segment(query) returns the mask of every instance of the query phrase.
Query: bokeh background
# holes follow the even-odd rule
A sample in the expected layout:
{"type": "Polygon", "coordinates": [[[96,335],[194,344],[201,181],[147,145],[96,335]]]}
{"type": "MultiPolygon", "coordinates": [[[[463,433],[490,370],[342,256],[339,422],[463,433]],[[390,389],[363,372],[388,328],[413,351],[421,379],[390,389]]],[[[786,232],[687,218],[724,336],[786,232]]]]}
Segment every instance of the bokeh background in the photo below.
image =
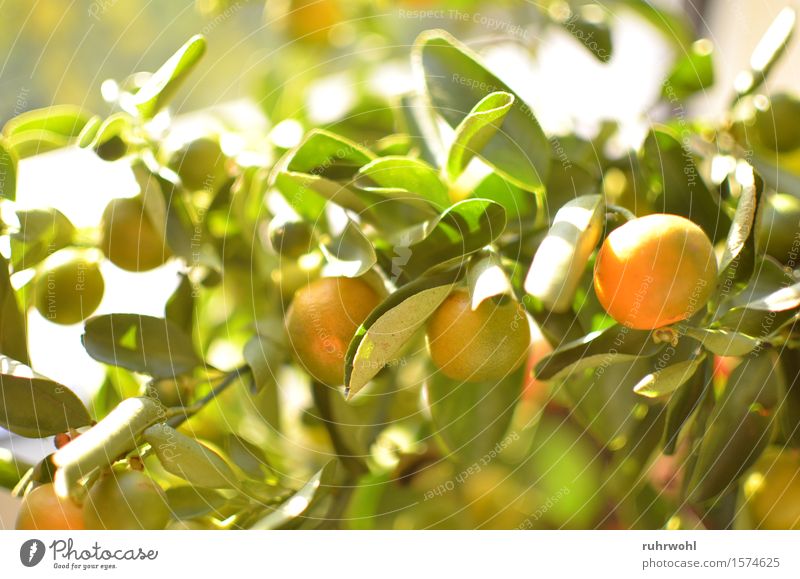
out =
{"type": "MultiPolygon", "coordinates": [[[[65,103],[105,112],[104,94],[114,88],[106,79],[122,79],[141,70],[154,70],[189,36],[202,32],[208,39],[208,54],[174,101],[175,123],[192,128],[192,111],[213,108],[229,127],[245,127],[257,138],[268,138],[286,148],[297,142],[307,127],[334,125],[360,107],[408,92],[412,82],[408,60],[409,47],[420,30],[443,27],[479,50],[492,44],[485,57],[495,71],[531,104],[547,133],[579,132],[591,137],[610,119],[622,125],[620,148],[640,139],[649,125],[667,113],[656,106],[662,83],[676,56],[675,30],[667,21],[654,28],[635,10],[616,2],[607,12],[614,48],[608,63],[598,61],[565,29],[544,24],[542,12],[558,17],[559,1],[481,0],[322,0],[300,1],[172,0],[168,2],[117,0],[6,0],[0,3],[0,122],[30,109],[65,103]]],[[[18,207],[52,206],[64,212],[78,228],[94,226],[109,199],[136,194],[137,186],[125,163],[105,163],[88,151],[73,149],[27,158],[20,163],[18,207]]],[[[688,102],[693,114],[715,116],[729,99],[735,75],[746,66],[759,37],[782,8],[793,3],[784,0],[652,0],[714,45],[716,85],[688,102]]],[[[65,384],[87,399],[102,381],[105,371],[87,356],[80,343],[81,326],[54,326],[31,308],[28,318],[32,365],[38,372],[65,384]]],[[[104,263],[107,291],[98,313],[121,311],[157,315],[178,281],[176,265],[168,264],[152,272],[131,275],[104,263]]],[[[800,44],[795,44],[770,78],[768,91],[800,88],[800,44]]],[[[0,452],[13,448],[15,454],[33,462],[52,450],[52,441],[14,439],[0,429],[0,452]]],[[[227,368],[231,354],[222,343],[212,354],[211,362],[227,368]]],[[[377,113],[358,117],[365,126],[385,121],[377,113]]],[[[0,494],[0,513],[14,509],[9,497],[0,494]]],[[[222,144],[236,149],[236,141],[222,144]]]]}

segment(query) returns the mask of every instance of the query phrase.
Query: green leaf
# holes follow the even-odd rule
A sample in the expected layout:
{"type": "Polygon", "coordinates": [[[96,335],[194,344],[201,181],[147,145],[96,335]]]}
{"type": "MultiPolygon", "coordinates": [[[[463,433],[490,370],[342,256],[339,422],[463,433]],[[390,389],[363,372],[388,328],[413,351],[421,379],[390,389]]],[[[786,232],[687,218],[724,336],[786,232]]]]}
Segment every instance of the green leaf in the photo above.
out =
{"type": "Polygon", "coordinates": [[[127,140],[127,134],[132,128],[134,122],[132,117],[128,114],[124,112],[119,112],[111,115],[102,122],[95,130],[90,138],[86,134],[84,139],[79,140],[79,145],[83,147],[92,147],[96,149],[116,137],[120,138],[124,141],[127,140]]]}
{"type": "Polygon", "coordinates": [[[170,487],[166,492],[167,502],[173,517],[180,520],[192,519],[215,513],[229,502],[227,498],[216,490],[186,485],[170,487]]]}
{"type": "Polygon", "coordinates": [[[453,128],[458,127],[470,113],[476,103],[492,93],[503,92],[514,96],[514,103],[506,115],[502,126],[482,148],[480,156],[505,178],[521,188],[534,191],[540,190],[547,178],[550,160],[550,145],[530,107],[523,102],[516,93],[484,66],[477,55],[442,29],[423,32],[416,40],[412,57],[416,72],[423,78],[430,102],[435,111],[453,128]]]}
{"type": "Polygon", "coordinates": [[[558,313],[563,313],[570,310],[588,262],[602,235],[605,215],[605,203],[602,195],[588,195],[574,199],[559,209],[547,234],[537,250],[525,280],[525,291],[541,301],[546,308],[558,313]]]}
{"type": "Polygon", "coordinates": [[[244,347],[243,354],[248,365],[251,369],[257,390],[276,385],[278,371],[285,358],[285,346],[282,342],[283,328],[276,324],[276,331],[275,335],[256,335],[249,339],[244,347]],[[280,329],[280,333],[276,332],[280,329]]]}
{"type": "Polygon", "coordinates": [[[742,169],[737,170],[737,178],[743,180],[741,193],[731,227],[726,240],[725,250],[722,257],[719,269],[721,284],[731,283],[727,280],[747,280],[752,274],[756,257],[756,217],[764,187],[763,181],[758,174],[754,172],[751,166],[747,165],[747,173],[742,169]]]}
{"type": "Polygon", "coordinates": [[[608,63],[611,59],[613,51],[611,28],[606,8],[594,3],[587,3],[577,12],[571,13],[569,17],[558,23],[580,43],[598,60],[603,63],[608,63]]]}
{"type": "Polygon", "coordinates": [[[559,379],[586,369],[655,355],[664,345],[658,344],[652,339],[651,332],[631,329],[621,325],[615,325],[605,330],[594,332],[578,340],[561,345],[550,354],[538,362],[535,367],[535,376],[541,380],[559,379]]]}
{"type": "Polygon", "coordinates": [[[665,40],[673,44],[679,49],[687,50],[694,39],[693,26],[685,12],[675,12],[662,9],[656,6],[649,0],[615,0],[616,4],[632,10],[662,34],[665,40]]]}
{"type": "Polygon", "coordinates": [[[18,463],[10,451],[4,448],[0,448],[0,487],[11,490],[17,485],[27,469],[18,463]]]}
{"type": "Polygon", "coordinates": [[[41,438],[65,432],[72,428],[79,428],[87,425],[92,421],[88,411],[79,398],[69,388],[37,374],[28,366],[6,356],[0,354],[0,426],[22,436],[41,438]]]}
{"type": "Polygon", "coordinates": [[[678,446],[678,438],[684,427],[700,405],[701,401],[706,394],[706,388],[710,388],[714,385],[711,379],[711,371],[709,367],[713,362],[713,358],[706,356],[705,367],[700,368],[681,386],[671,396],[667,405],[667,414],[664,435],[664,454],[673,456],[678,446]]]}
{"type": "MultiPolygon", "coordinates": [[[[361,167],[358,173],[360,177],[367,177],[381,188],[399,190],[406,192],[406,196],[412,196],[429,201],[437,211],[441,211],[447,208],[450,204],[448,189],[441,180],[436,170],[423,161],[409,157],[391,156],[378,158],[361,167]]],[[[359,183],[360,187],[370,191],[363,183],[359,183]]]]}
{"type": "Polygon", "coordinates": [[[516,405],[522,394],[524,368],[520,368],[499,380],[480,383],[466,383],[449,379],[440,372],[434,372],[426,382],[427,399],[434,432],[447,451],[462,463],[467,465],[482,459],[490,460],[516,438],[512,435],[506,436],[516,405]]]}
{"type": "Polygon", "coordinates": [[[166,319],[134,314],[110,314],[92,318],[86,322],[82,342],[89,355],[101,362],[158,377],[171,377],[186,373],[203,363],[195,352],[191,339],[174,323],[166,319]]]}
{"type": "Polygon", "coordinates": [[[701,354],[692,359],[676,363],[651,373],[640,380],[634,387],[633,391],[642,396],[649,398],[657,398],[666,396],[674,392],[693,377],[695,373],[701,365],[705,358],[705,354],[701,354]]]}
{"type": "Polygon", "coordinates": [[[683,54],[674,65],[662,87],[662,96],[671,101],[675,99],[684,99],[693,95],[698,92],[710,90],[715,81],[713,54],[714,47],[710,40],[702,39],[693,43],[688,54],[683,54]]]}
{"type": "Polygon", "coordinates": [[[199,61],[206,51],[206,39],[201,35],[196,35],[191,38],[148,79],[130,99],[130,103],[138,112],[140,116],[146,119],[152,118],[155,114],[161,110],[174,95],[180,86],[199,61]]]}
{"type": "Polygon", "coordinates": [[[282,528],[307,512],[314,506],[329,492],[334,480],[336,469],[336,461],[330,461],[324,467],[308,480],[304,486],[277,508],[252,525],[250,529],[261,530],[269,530],[282,528]]]}
{"type": "Polygon", "coordinates": [[[700,342],[709,351],[719,356],[743,356],[749,354],[762,343],[759,339],[737,332],[689,327],[685,329],[686,334],[700,342]]]}
{"type": "Polygon", "coordinates": [[[239,478],[225,459],[212,449],[191,437],[185,435],[166,424],[157,424],[143,431],[143,439],[150,444],[159,461],[166,471],[187,481],[195,486],[206,488],[239,488],[239,478]]]}
{"type": "Polygon", "coordinates": [[[17,136],[27,132],[43,132],[62,137],[66,142],[73,138],[78,136],[90,118],[89,114],[80,107],[69,105],[58,105],[29,111],[21,114],[7,122],[3,129],[3,134],[7,137],[17,136]]]}
{"type": "Polygon", "coordinates": [[[17,217],[20,223],[19,230],[11,234],[10,239],[12,266],[15,271],[20,271],[36,265],[50,255],[72,243],[75,232],[75,228],[68,218],[56,209],[49,208],[17,211],[17,217]]]}
{"type": "Polygon", "coordinates": [[[433,267],[445,264],[452,260],[460,260],[494,242],[504,232],[506,225],[506,214],[502,206],[492,201],[483,199],[469,199],[458,203],[447,209],[437,218],[425,224],[396,243],[393,249],[395,256],[392,262],[391,274],[393,278],[407,280],[414,279],[433,267]]]}
{"type": "Polygon", "coordinates": [[[14,201],[16,197],[16,187],[18,158],[16,154],[5,139],[0,138],[0,197],[14,201]]]}
{"type": "Polygon", "coordinates": [[[69,138],[56,133],[44,130],[31,130],[8,136],[5,140],[6,146],[14,152],[15,156],[19,159],[23,159],[60,149],[66,147],[70,142],[69,138]]]}
{"type": "Polygon", "coordinates": [[[485,300],[497,296],[507,295],[513,296],[513,289],[509,279],[503,267],[502,261],[499,255],[495,253],[491,253],[485,256],[478,255],[474,256],[470,265],[467,276],[467,285],[469,290],[471,307],[473,311],[485,300]]]}
{"type": "Polygon", "coordinates": [[[483,179],[473,190],[471,197],[491,200],[503,206],[510,221],[520,216],[526,216],[526,220],[536,218],[535,209],[536,198],[528,192],[509,182],[496,173],[492,172],[483,179]]]}
{"type": "Polygon", "coordinates": [[[334,239],[327,243],[322,245],[321,249],[327,260],[326,273],[333,276],[342,276],[354,278],[362,276],[377,263],[377,256],[373,245],[356,223],[348,219],[343,231],[334,239]]]}
{"type": "Polygon", "coordinates": [[[0,353],[6,354],[14,359],[26,364],[30,364],[27,342],[27,333],[24,315],[18,303],[16,293],[11,284],[7,260],[0,255],[0,353]]]}
{"type": "Polygon", "coordinates": [[[460,268],[429,277],[423,277],[401,288],[392,294],[377,307],[359,327],[348,348],[345,358],[345,381],[349,399],[356,395],[387,363],[393,361],[402,348],[422,326],[452,290],[454,284],[461,276],[463,272],[460,268]]]}
{"type": "Polygon", "coordinates": [[[505,92],[493,92],[479,101],[455,129],[455,135],[450,147],[446,164],[446,170],[447,178],[452,182],[456,181],[473,157],[481,152],[486,144],[494,137],[515,102],[515,95],[505,92]]]}
{"type": "Polygon", "coordinates": [[[182,329],[188,335],[192,335],[193,329],[195,293],[192,284],[187,275],[181,275],[179,284],[168,300],[165,307],[165,315],[166,319],[172,322],[182,329]]]}
{"type": "Polygon", "coordinates": [[[726,236],[731,226],[731,220],[720,205],[719,198],[709,190],[702,178],[690,152],[685,151],[678,135],[668,128],[659,128],[651,131],[642,148],[642,164],[651,187],[658,195],[654,204],[657,211],[683,216],[697,223],[715,243],[726,236]]]}
{"type": "Polygon", "coordinates": [[[731,374],[726,387],[716,404],[709,419],[709,425],[701,444],[696,466],[689,488],[689,495],[695,501],[703,501],[718,495],[741,476],[759,457],[769,443],[780,392],[785,390],[784,379],[774,351],[765,350],[757,355],[744,358],[731,374]]]}
{"type": "Polygon", "coordinates": [[[299,145],[289,152],[279,165],[289,172],[298,173],[304,173],[333,178],[350,178],[363,166],[376,158],[372,152],[357,143],[339,135],[320,129],[311,130],[299,145]]]}

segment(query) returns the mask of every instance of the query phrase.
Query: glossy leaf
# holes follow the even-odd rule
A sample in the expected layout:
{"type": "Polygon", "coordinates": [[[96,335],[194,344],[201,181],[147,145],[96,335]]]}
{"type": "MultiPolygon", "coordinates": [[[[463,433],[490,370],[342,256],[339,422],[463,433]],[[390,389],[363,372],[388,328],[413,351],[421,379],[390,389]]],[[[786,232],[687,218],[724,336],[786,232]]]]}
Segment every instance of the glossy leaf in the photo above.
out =
{"type": "Polygon", "coordinates": [[[655,205],[656,211],[683,216],[697,223],[715,243],[726,236],[731,226],[731,221],[720,205],[719,198],[708,189],[690,153],[685,151],[677,135],[671,129],[659,128],[650,132],[642,149],[643,162],[651,187],[657,194],[655,205]]]}
{"type": "Polygon", "coordinates": [[[206,51],[206,41],[202,35],[196,35],[191,38],[148,79],[131,98],[131,104],[138,112],[141,117],[148,119],[152,117],[167,104],[206,51]]]}
{"type": "Polygon", "coordinates": [[[187,481],[195,486],[206,488],[237,488],[239,484],[239,479],[230,466],[219,454],[207,446],[190,437],[183,434],[165,424],[159,424],[146,429],[143,434],[143,439],[150,444],[159,461],[166,471],[187,481]]]}
{"type": "Polygon", "coordinates": [[[458,178],[467,166],[470,160],[483,149],[486,144],[494,137],[514,103],[515,99],[513,94],[505,92],[493,92],[479,101],[455,129],[455,135],[450,147],[446,164],[446,172],[448,179],[452,182],[458,178]]]}
{"type": "Polygon", "coordinates": [[[216,490],[192,486],[184,485],[171,487],[166,492],[166,499],[173,517],[180,520],[192,519],[215,513],[230,501],[216,490]]]}
{"type": "Polygon", "coordinates": [[[377,256],[373,245],[356,223],[348,219],[343,231],[337,237],[321,247],[328,263],[325,271],[331,276],[360,277],[372,268],[377,263],[377,256]]]}
{"type": "Polygon", "coordinates": [[[18,159],[16,154],[4,138],[0,138],[0,197],[14,201],[16,197],[17,166],[18,159]]]}
{"type": "Polygon", "coordinates": [[[66,216],[55,208],[23,210],[17,212],[17,217],[20,223],[19,230],[11,234],[10,239],[12,262],[12,267],[16,272],[36,265],[54,252],[68,246],[72,242],[75,232],[75,228],[66,216]]]}
{"type": "Polygon", "coordinates": [[[749,165],[742,165],[737,172],[737,177],[744,181],[732,224],[726,240],[725,249],[719,267],[721,284],[728,283],[728,280],[747,280],[752,273],[755,264],[756,252],[755,244],[757,223],[756,218],[764,187],[763,180],[749,165]]]}
{"type": "Polygon", "coordinates": [[[687,98],[701,91],[707,91],[713,86],[715,78],[713,54],[713,45],[708,39],[702,39],[692,43],[688,54],[682,54],[674,65],[662,87],[662,95],[669,100],[687,98]]]}
{"type": "Polygon", "coordinates": [[[530,267],[525,280],[525,291],[541,301],[546,308],[558,313],[564,313],[571,308],[583,274],[602,234],[605,214],[605,203],[602,195],[588,195],[574,199],[559,209],[546,236],[539,246],[530,267]]]}
{"type": "Polygon", "coordinates": [[[386,156],[374,160],[360,168],[359,175],[369,178],[382,188],[404,190],[410,195],[429,201],[437,210],[442,211],[450,205],[450,201],[447,187],[441,180],[436,170],[423,161],[408,157],[386,156]]]}
{"type": "Polygon", "coordinates": [[[730,485],[754,463],[769,443],[780,392],[784,390],[784,378],[774,352],[765,350],[757,355],[744,358],[731,374],[728,382],[709,419],[709,424],[701,445],[690,487],[690,495],[694,500],[703,501],[718,495],[730,485]]]}
{"type": "Polygon", "coordinates": [[[348,178],[353,176],[358,169],[375,159],[375,155],[371,151],[352,141],[334,133],[320,129],[311,130],[300,144],[288,153],[286,157],[279,166],[283,165],[288,172],[304,173],[331,178],[348,178]]]}
{"type": "Polygon", "coordinates": [[[462,259],[490,244],[502,234],[506,226],[506,214],[502,206],[492,201],[481,199],[469,199],[456,204],[444,211],[439,217],[420,228],[417,239],[409,238],[396,244],[394,251],[399,258],[393,262],[392,273],[393,277],[406,280],[416,278],[431,268],[455,260],[462,259]]]}
{"type": "Polygon", "coordinates": [[[634,388],[634,392],[640,395],[650,398],[658,398],[671,394],[692,378],[705,359],[705,355],[701,354],[693,359],[678,362],[649,374],[639,381],[634,388]]]}
{"type": "Polygon", "coordinates": [[[334,480],[336,469],[336,461],[331,461],[307,481],[304,486],[282,504],[251,526],[251,529],[260,530],[269,530],[282,528],[294,520],[302,516],[312,508],[329,492],[334,480]]]}
{"type": "Polygon", "coordinates": [[[433,108],[454,129],[463,122],[476,103],[492,93],[501,92],[513,95],[515,100],[500,129],[482,148],[480,156],[505,178],[520,187],[529,190],[540,190],[547,178],[550,160],[550,145],[531,109],[511,89],[484,66],[477,55],[446,32],[441,30],[425,31],[416,41],[413,54],[413,62],[417,74],[424,79],[428,97],[433,108]]]}
{"type": "Polygon", "coordinates": [[[92,318],[86,322],[82,342],[90,356],[99,361],[156,377],[168,377],[180,375],[190,371],[202,363],[195,351],[191,339],[174,323],[166,319],[134,314],[110,314],[92,318]]]}
{"type": "Polygon", "coordinates": [[[592,333],[578,340],[561,345],[550,354],[538,362],[535,367],[535,376],[541,380],[559,379],[571,374],[580,372],[588,368],[594,368],[601,364],[611,364],[630,360],[644,356],[652,356],[664,346],[654,341],[650,332],[630,329],[620,325],[615,325],[605,330],[592,333]]]}
{"type": "Polygon", "coordinates": [[[30,364],[27,341],[27,333],[24,315],[17,300],[17,295],[11,283],[7,261],[0,254],[0,352],[9,356],[25,364],[30,364]]]}
{"type": "Polygon", "coordinates": [[[41,438],[68,431],[71,428],[79,428],[87,425],[92,421],[88,411],[79,398],[67,387],[37,374],[29,367],[4,355],[0,356],[0,426],[22,436],[41,438]]]}
{"type": "Polygon", "coordinates": [[[6,123],[3,129],[3,134],[7,137],[17,136],[27,132],[35,132],[39,131],[62,137],[65,141],[78,136],[90,118],[86,111],[79,107],[70,105],[58,105],[50,107],[27,111],[18,115],[6,123]]]}
{"type": "Polygon", "coordinates": [[[756,338],[736,332],[723,330],[717,330],[686,327],[686,334],[702,343],[703,346],[710,352],[719,356],[743,356],[748,354],[760,345],[761,341],[756,338]]]}

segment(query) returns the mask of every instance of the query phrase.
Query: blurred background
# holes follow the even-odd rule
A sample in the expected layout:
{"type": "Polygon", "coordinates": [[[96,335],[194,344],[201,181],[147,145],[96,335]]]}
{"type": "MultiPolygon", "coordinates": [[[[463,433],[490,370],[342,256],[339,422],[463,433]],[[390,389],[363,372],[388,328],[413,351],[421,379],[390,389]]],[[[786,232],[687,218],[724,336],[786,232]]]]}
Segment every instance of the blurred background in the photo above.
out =
{"type": "MultiPolygon", "coordinates": [[[[747,67],[754,46],[781,9],[794,3],[784,0],[728,0],[598,1],[581,12],[580,29],[570,25],[568,5],[560,0],[529,2],[522,0],[268,0],[178,0],[158,3],[126,0],[4,1],[0,30],[0,119],[3,123],[22,112],[55,104],[73,104],[103,115],[115,83],[139,71],[153,71],[190,36],[201,32],[208,39],[208,53],[173,103],[174,124],[192,129],[193,110],[213,110],[224,137],[226,127],[286,149],[297,143],[309,126],[332,126],[346,135],[349,127],[360,132],[387,122],[380,105],[412,89],[408,49],[421,30],[443,27],[484,54],[491,67],[530,104],[549,135],[576,131],[591,138],[610,120],[620,123],[620,147],[630,147],[643,137],[648,126],[664,115],[661,83],[686,47],[683,36],[707,38],[701,49],[714,52],[714,87],[699,91],[685,103],[696,114],[715,117],[730,100],[736,74],[747,67]],[[585,48],[597,39],[595,55],[585,48]],[[650,3],[664,12],[647,11],[650,3]]],[[[95,226],[109,199],[135,195],[139,189],[127,163],[106,163],[89,151],[73,149],[28,157],[20,163],[17,207],[57,207],[79,228],[95,226]]],[[[69,386],[88,399],[105,378],[104,368],[89,358],[80,344],[82,325],[56,327],[31,308],[28,319],[32,366],[40,373],[69,386]]],[[[102,265],[107,289],[97,314],[121,311],[158,315],[179,280],[174,262],[144,274],[129,274],[106,262],[102,265]]],[[[799,89],[800,47],[795,43],[770,78],[767,91],[799,89]]],[[[52,441],[13,439],[0,429],[0,452],[11,447],[16,455],[34,462],[52,450],[52,441]]],[[[236,363],[222,346],[212,353],[212,362],[223,368],[236,363]]],[[[18,287],[26,281],[24,272],[11,280],[18,287]]],[[[223,146],[234,150],[242,144],[223,140],[223,146]]],[[[0,512],[7,497],[0,495],[0,512]]]]}

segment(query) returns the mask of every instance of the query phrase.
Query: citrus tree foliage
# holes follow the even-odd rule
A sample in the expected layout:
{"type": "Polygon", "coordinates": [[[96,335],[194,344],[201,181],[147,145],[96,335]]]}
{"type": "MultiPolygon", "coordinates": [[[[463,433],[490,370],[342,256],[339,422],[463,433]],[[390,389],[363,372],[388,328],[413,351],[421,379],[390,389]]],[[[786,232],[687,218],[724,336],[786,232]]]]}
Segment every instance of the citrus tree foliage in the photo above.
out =
{"type": "MultiPolygon", "coordinates": [[[[169,102],[202,60],[207,40],[195,35],[155,72],[117,81],[109,113],[62,105],[23,113],[5,124],[0,141],[3,205],[14,207],[19,162],[33,154],[75,146],[129,166],[141,189],[136,198],[110,206],[95,232],[80,232],[56,209],[19,210],[2,231],[11,244],[0,265],[0,424],[20,437],[56,436],[57,452],[30,468],[0,453],[0,483],[34,500],[32,489],[55,484],[36,499],[83,505],[84,524],[126,528],[356,528],[451,527],[572,528],[768,526],[763,497],[744,483],[763,454],[794,452],[800,420],[796,322],[800,308],[800,287],[795,278],[800,191],[798,102],[791,97],[759,94],[765,76],[793,33],[793,14],[781,14],[717,123],[687,119],[682,103],[713,84],[713,45],[695,40],[682,18],[633,0],[608,3],[636,13],[674,42],[677,56],[657,106],[661,119],[632,150],[615,150],[616,125],[608,123],[593,137],[545,134],[528,102],[486,65],[480,53],[442,29],[422,33],[407,53],[418,91],[384,103],[367,94],[348,115],[325,126],[306,126],[304,136],[290,148],[238,126],[244,146],[230,151],[218,131],[169,150],[169,102]],[[638,329],[618,323],[601,307],[592,278],[598,249],[611,232],[637,217],[664,212],[690,219],[716,247],[718,271],[710,298],[673,326],[638,329]],[[74,272],[51,263],[60,253],[82,251],[81,272],[104,258],[133,273],[178,260],[182,277],[160,316],[78,310],[86,353],[107,367],[107,378],[89,403],[30,367],[24,321],[27,307],[70,309],[69,297],[42,298],[51,278],[69,289],[74,272]],[[425,347],[425,327],[455,290],[476,313],[484,303],[519,302],[518,324],[539,326],[529,359],[486,381],[434,366],[425,347]],[[295,292],[324,276],[355,279],[376,304],[341,343],[288,333],[285,319],[295,292]],[[109,503],[130,501],[132,471],[147,473],[144,523],[129,512],[102,513],[109,503]],[[329,346],[339,383],[317,382],[302,351],[329,346]],[[238,366],[214,368],[209,351],[221,342],[240,353],[238,366]],[[755,519],[744,506],[751,494],[760,501],[755,519]],[[35,282],[14,286],[10,281],[25,270],[35,282]],[[125,214],[135,216],[135,227],[120,234],[125,214]]],[[[526,15],[570,32],[601,63],[613,57],[609,14],[594,4],[571,10],[526,15]]],[[[276,100],[264,99],[266,114],[275,125],[288,120],[276,100]]]]}

